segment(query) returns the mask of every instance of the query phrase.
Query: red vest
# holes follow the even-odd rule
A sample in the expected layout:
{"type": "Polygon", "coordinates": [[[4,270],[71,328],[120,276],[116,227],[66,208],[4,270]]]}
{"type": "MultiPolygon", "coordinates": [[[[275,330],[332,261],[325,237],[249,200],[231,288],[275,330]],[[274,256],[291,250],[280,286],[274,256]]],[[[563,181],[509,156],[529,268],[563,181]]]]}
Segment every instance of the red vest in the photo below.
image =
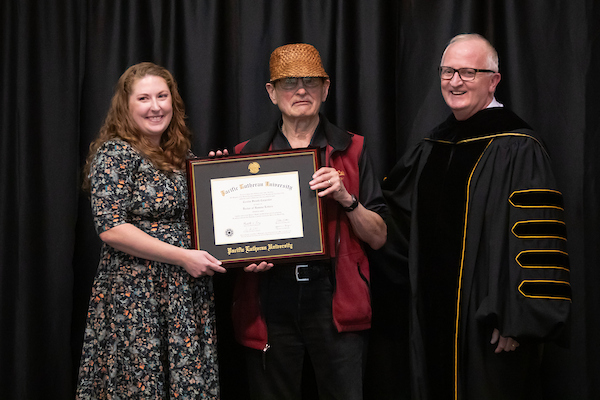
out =
{"type": "MultiPolygon", "coordinates": [[[[371,309],[369,287],[370,274],[367,257],[360,241],[353,232],[346,214],[335,200],[327,198],[324,203],[326,208],[330,255],[335,261],[335,289],[332,303],[333,319],[338,332],[366,330],[371,327],[371,309]]],[[[266,323],[260,309],[259,286],[260,273],[244,273],[240,277],[235,287],[232,314],[236,339],[244,346],[262,350],[268,342],[266,323]]],[[[359,173],[358,166],[363,147],[364,137],[354,134],[351,143],[346,149],[334,151],[329,144],[326,150],[327,164],[338,171],[348,192],[359,196],[359,173]]],[[[235,146],[238,154],[247,142],[235,146]]]]}

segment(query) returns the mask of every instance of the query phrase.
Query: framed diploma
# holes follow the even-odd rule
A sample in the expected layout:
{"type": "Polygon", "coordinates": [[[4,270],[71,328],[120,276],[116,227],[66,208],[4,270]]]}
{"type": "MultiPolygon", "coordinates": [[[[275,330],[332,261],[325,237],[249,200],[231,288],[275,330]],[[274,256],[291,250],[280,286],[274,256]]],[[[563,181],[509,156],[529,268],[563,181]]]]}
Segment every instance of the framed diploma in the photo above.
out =
{"type": "Polygon", "coordinates": [[[308,183],[319,166],[319,148],[307,148],[254,154],[243,154],[217,158],[190,159],[187,164],[190,195],[192,240],[195,248],[205,250],[223,262],[225,266],[244,266],[255,262],[291,259],[295,261],[328,258],[323,205],[316,191],[311,190],[308,183]]]}

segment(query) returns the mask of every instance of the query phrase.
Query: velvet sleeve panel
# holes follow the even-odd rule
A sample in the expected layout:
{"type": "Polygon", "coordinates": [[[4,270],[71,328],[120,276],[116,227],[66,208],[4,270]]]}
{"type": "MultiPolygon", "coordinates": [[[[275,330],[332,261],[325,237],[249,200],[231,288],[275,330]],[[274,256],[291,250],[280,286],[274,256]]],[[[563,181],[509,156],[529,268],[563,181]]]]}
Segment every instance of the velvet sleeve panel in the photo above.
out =
{"type": "Polygon", "coordinates": [[[492,138],[475,171],[471,182],[464,262],[464,277],[465,292],[469,294],[469,287],[480,287],[469,296],[483,296],[476,310],[476,320],[496,326],[502,335],[523,339],[548,340],[559,336],[568,319],[571,300],[571,290],[569,282],[570,269],[566,247],[567,242],[561,193],[557,190],[550,164],[550,160],[541,143],[529,135],[492,138]]]}

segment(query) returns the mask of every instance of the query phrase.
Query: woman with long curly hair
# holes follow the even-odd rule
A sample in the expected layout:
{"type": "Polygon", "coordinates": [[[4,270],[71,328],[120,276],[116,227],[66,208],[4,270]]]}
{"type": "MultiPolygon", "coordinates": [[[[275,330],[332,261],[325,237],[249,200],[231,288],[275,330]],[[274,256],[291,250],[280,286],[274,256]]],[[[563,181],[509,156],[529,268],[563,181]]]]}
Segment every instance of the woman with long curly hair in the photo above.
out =
{"type": "Polygon", "coordinates": [[[190,232],[187,220],[188,196],[185,168],[186,159],[190,156],[190,133],[185,124],[185,109],[174,79],[169,71],[152,63],[145,62],[131,66],[119,79],[108,114],[96,140],[92,142],[84,170],[84,187],[90,194],[95,227],[103,243],[100,262],[92,289],[79,374],[77,399],[137,398],[144,399],[217,399],[219,395],[212,276],[215,272],[226,272],[219,261],[207,252],[190,248],[190,232]]]}

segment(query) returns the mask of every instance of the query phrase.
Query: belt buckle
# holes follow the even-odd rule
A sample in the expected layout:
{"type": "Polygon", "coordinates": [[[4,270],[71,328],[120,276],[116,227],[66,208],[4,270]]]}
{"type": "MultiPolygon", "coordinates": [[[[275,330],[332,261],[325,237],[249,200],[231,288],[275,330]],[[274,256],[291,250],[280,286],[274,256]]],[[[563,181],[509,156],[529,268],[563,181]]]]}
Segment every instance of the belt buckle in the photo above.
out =
{"type": "Polygon", "coordinates": [[[299,276],[299,272],[300,268],[308,268],[308,264],[302,264],[300,265],[296,265],[295,268],[295,275],[296,281],[301,282],[305,282],[311,280],[308,278],[300,278],[299,276]]]}

